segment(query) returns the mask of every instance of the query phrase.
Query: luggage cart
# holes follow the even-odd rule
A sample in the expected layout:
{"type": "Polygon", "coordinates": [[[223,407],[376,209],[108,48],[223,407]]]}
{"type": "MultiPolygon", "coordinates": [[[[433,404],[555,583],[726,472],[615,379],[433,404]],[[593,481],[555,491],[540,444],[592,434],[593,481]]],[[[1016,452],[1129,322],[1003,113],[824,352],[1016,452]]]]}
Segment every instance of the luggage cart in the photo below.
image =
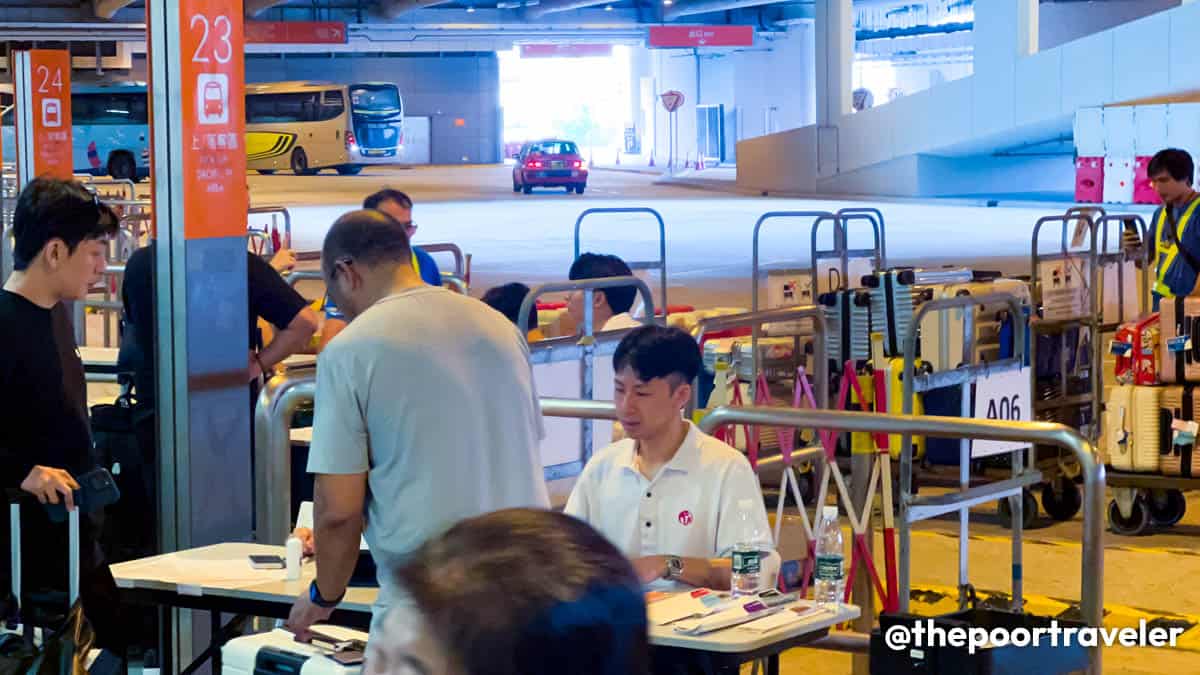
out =
{"type": "Polygon", "coordinates": [[[282,230],[280,238],[280,247],[289,249],[293,247],[292,230],[292,222],[289,209],[282,206],[256,206],[248,209],[248,232],[254,234],[265,235],[266,239],[271,245],[260,252],[255,252],[264,257],[273,256],[276,250],[272,233],[280,232],[279,228],[282,223],[282,230]],[[254,224],[254,220],[267,220],[261,224],[254,224]],[[257,216],[270,216],[266,219],[254,218],[257,216]]]}
{"type": "MultiPolygon", "coordinates": [[[[581,290],[584,294],[584,310],[583,333],[578,339],[569,337],[538,342],[537,352],[552,355],[565,349],[580,363],[580,400],[594,400],[595,359],[598,347],[593,319],[593,292],[607,288],[633,286],[638,290],[647,309],[642,321],[647,325],[654,323],[654,298],[649,286],[638,277],[626,276],[542,284],[530,290],[523,300],[518,315],[520,319],[518,326],[522,336],[528,336],[530,330],[529,317],[536,305],[537,298],[547,294],[581,290]]],[[[565,467],[547,467],[547,481],[577,474],[592,454],[594,443],[592,420],[584,420],[580,429],[582,461],[565,467]],[[549,471],[558,468],[562,471],[549,471]]],[[[535,364],[543,357],[531,352],[530,361],[535,364]]],[[[606,349],[615,350],[616,344],[608,340],[606,349]]]]}
{"type": "MultiPolygon", "coordinates": [[[[946,387],[962,387],[961,417],[971,420],[971,385],[988,375],[1020,370],[1025,367],[1028,347],[1019,317],[1025,316],[1021,300],[1010,294],[996,293],[979,296],[962,296],[932,300],[922,305],[914,315],[913,328],[904,339],[904,358],[901,375],[903,387],[902,409],[903,415],[913,415],[916,394],[946,387]],[[917,327],[927,314],[959,310],[967,312],[982,306],[1006,303],[1014,319],[1014,352],[1012,357],[989,363],[977,361],[974,345],[974,322],[967,317],[963,318],[963,366],[931,373],[918,373],[916,365],[917,327]]],[[[1011,451],[1011,477],[1006,479],[972,487],[970,471],[972,448],[968,438],[962,438],[959,450],[959,492],[931,498],[919,499],[912,494],[913,466],[913,436],[905,433],[901,438],[899,467],[901,578],[908,579],[907,562],[913,524],[956,511],[959,515],[959,568],[958,581],[960,608],[966,608],[970,593],[968,558],[969,544],[969,508],[975,505],[1014,497],[1011,515],[1014,559],[1012,579],[1015,597],[1020,597],[1020,538],[1027,523],[1023,513],[1027,507],[1022,502],[1027,487],[1041,481],[1041,472],[1025,469],[1025,450],[1011,451]]]]}
{"type": "MultiPolygon", "coordinates": [[[[580,235],[583,222],[588,216],[627,214],[644,214],[653,217],[657,223],[659,235],[659,256],[657,260],[635,261],[625,261],[630,268],[635,274],[639,271],[659,271],[660,305],[665,315],[668,305],[668,288],[666,258],[666,244],[665,223],[661,214],[654,209],[643,207],[630,207],[628,208],[593,208],[583,211],[577,219],[574,228],[573,260],[578,259],[582,252],[580,235]]],[[[653,316],[653,308],[645,308],[648,316],[653,316]]]]}
{"type": "MultiPolygon", "coordinates": [[[[855,208],[843,209],[837,213],[818,218],[813,224],[811,238],[811,266],[813,277],[813,289],[818,295],[825,291],[833,291],[851,288],[850,271],[850,260],[872,260],[874,270],[882,270],[887,268],[884,225],[882,215],[876,208],[855,208]],[[872,226],[873,247],[869,249],[850,249],[847,223],[854,220],[865,220],[872,226]],[[827,221],[832,222],[834,229],[833,249],[821,249],[817,243],[821,225],[827,221]],[[819,264],[821,260],[836,260],[838,264],[836,268],[837,278],[832,275],[828,287],[821,287],[819,264]]],[[[769,213],[760,218],[760,223],[767,218],[789,215],[785,213],[769,213]]]]}
{"type": "Polygon", "coordinates": [[[458,245],[451,243],[434,243],[419,246],[428,254],[443,253],[450,253],[454,259],[454,272],[441,271],[443,285],[451,288],[464,295],[469,294],[471,254],[464,254],[458,245]]]}
{"type": "MultiPolygon", "coordinates": [[[[1035,419],[1074,422],[1071,426],[1087,427],[1087,435],[1094,443],[1098,438],[1103,405],[1105,337],[1115,333],[1122,323],[1135,320],[1150,307],[1149,257],[1147,250],[1152,244],[1145,220],[1137,214],[1110,214],[1098,207],[1070,208],[1063,216],[1042,217],[1034,227],[1031,287],[1035,307],[1044,307],[1046,283],[1041,263],[1081,261],[1086,266],[1087,302],[1082,316],[1031,323],[1031,356],[1035,419]],[[1039,376],[1038,335],[1058,336],[1060,355],[1056,383],[1039,376]],[[1042,226],[1057,223],[1062,227],[1059,251],[1044,256],[1039,249],[1039,238],[1042,226]],[[1067,347],[1072,332],[1089,342],[1086,373],[1072,379],[1070,371],[1078,372],[1079,351],[1071,359],[1067,347]],[[1135,285],[1135,307],[1127,306],[1127,290],[1135,285]],[[1128,279],[1129,267],[1142,262],[1134,280],[1128,279]],[[1137,234],[1138,246],[1126,245],[1127,234],[1137,234]],[[1087,235],[1087,246],[1071,246],[1087,235]],[[1116,303],[1105,295],[1115,290],[1116,303]],[[1075,242],[1069,238],[1075,225],[1075,242]]],[[[1068,520],[1076,513],[1082,500],[1077,483],[1078,466],[1056,449],[1034,447],[1034,462],[1046,478],[1041,490],[1042,509],[1055,520],[1068,520]]],[[[1123,487],[1113,491],[1116,497],[1108,512],[1114,531],[1126,533],[1141,532],[1150,520],[1150,501],[1160,504],[1155,510],[1163,515],[1155,522],[1171,523],[1172,512],[1186,506],[1181,493],[1145,497],[1145,509],[1136,488],[1125,494],[1123,487]]],[[[1154,477],[1132,473],[1119,479],[1123,486],[1154,477]]],[[[1165,489],[1147,483],[1146,489],[1165,489]]]]}
{"type": "MultiPolygon", "coordinates": [[[[914,416],[823,410],[788,410],[769,408],[736,408],[724,407],[713,411],[699,423],[700,430],[710,433],[718,427],[733,424],[792,426],[796,428],[927,436],[946,438],[997,440],[1054,445],[1074,454],[1080,465],[1084,489],[1080,606],[1080,619],[1090,626],[1101,627],[1103,618],[1103,584],[1104,558],[1102,522],[1105,482],[1104,468],[1097,463],[1092,445],[1077,432],[1064,426],[987,420],[974,420],[929,416],[914,416]]],[[[936,498],[920,505],[926,508],[944,508],[954,501],[965,507],[970,502],[994,499],[996,492],[1016,487],[994,485],[936,498]]],[[[901,538],[899,612],[908,613],[910,586],[909,572],[911,551],[907,538],[901,538]]],[[[1023,603],[1021,580],[1021,537],[1013,536],[1014,583],[1012,597],[1012,611],[1021,612],[1023,603]]],[[[1102,673],[1102,654],[1099,647],[1088,647],[1089,672],[1102,673]]],[[[870,624],[875,619],[869,606],[863,606],[862,620],[870,624]]]]}

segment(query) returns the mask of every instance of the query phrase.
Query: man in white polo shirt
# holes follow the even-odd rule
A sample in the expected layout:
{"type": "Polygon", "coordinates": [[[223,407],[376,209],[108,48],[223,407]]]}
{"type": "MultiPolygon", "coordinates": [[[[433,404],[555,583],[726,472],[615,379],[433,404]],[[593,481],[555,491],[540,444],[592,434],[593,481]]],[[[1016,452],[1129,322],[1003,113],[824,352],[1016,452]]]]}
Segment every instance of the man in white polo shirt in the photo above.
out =
{"type": "Polygon", "coordinates": [[[763,586],[772,587],[778,563],[757,478],[744,454],[704,433],[682,417],[681,411],[692,396],[692,383],[702,364],[696,341],[680,329],[646,325],[630,332],[620,343],[614,355],[616,409],[627,438],[597,452],[581,474],[564,511],[590,523],[631,559],[643,583],[657,586],[681,584],[718,589],[730,589],[732,551],[741,533],[739,503],[749,500],[759,550],[772,552],[763,565],[763,586]]]}
{"type": "Polygon", "coordinates": [[[463,519],[510,507],[549,507],[538,446],[543,427],[524,338],[510,321],[478,300],[425,284],[412,265],[412,251],[403,226],[379,211],[355,211],[340,218],[325,235],[321,267],[331,297],[351,322],[319,355],[309,471],[315,474],[315,527],[317,578],[297,600],[287,624],[300,640],[307,639],[312,624],[328,619],[344,594],[358,559],[362,533],[379,570],[380,591],[372,623],[378,628],[390,606],[406,601],[394,579],[393,570],[426,540],[463,519]]]}

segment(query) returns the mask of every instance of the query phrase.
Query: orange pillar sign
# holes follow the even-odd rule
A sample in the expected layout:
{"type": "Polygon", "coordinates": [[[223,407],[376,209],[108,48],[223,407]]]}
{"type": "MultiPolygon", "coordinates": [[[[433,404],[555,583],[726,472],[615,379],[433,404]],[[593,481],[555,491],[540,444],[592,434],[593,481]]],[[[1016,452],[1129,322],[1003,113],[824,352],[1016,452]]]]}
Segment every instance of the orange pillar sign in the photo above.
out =
{"type": "Polygon", "coordinates": [[[244,63],[243,2],[231,0],[181,0],[179,9],[182,100],[183,182],[186,217],[185,238],[190,239],[245,236],[247,204],[244,103],[244,63]]]}
{"type": "Polygon", "coordinates": [[[24,50],[14,53],[14,91],[19,182],[23,185],[36,177],[48,175],[68,179],[73,175],[71,98],[70,92],[71,60],[69,52],[64,50],[24,50]]]}

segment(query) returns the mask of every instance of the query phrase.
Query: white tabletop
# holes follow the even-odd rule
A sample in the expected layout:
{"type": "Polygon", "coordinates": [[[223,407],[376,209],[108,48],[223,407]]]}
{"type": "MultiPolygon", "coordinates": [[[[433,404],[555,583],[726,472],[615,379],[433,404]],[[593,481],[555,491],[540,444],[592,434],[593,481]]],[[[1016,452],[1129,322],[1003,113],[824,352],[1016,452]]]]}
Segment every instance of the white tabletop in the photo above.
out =
{"type": "Polygon", "coordinates": [[[312,437],[312,427],[304,427],[300,428],[292,428],[290,431],[290,435],[291,443],[295,445],[307,446],[311,445],[312,437]]]}
{"type": "Polygon", "coordinates": [[[314,368],[317,363],[317,356],[312,354],[293,354],[282,361],[281,366],[286,370],[291,370],[309,368],[314,368]]]}
{"type": "MultiPolygon", "coordinates": [[[[290,604],[307,589],[315,574],[315,565],[305,564],[299,581],[286,581],[283,570],[255,570],[250,565],[248,555],[285,555],[285,547],[243,543],[225,543],[112,565],[110,569],[119,588],[170,591],[180,595],[211,596],[290,604]]],[[[339,608],[346,611],[369,613],[378,593],[376,588],[350,588],[339,608]]]]}
{"type": "Polygon", "coordinates": [[[93,347],[84,346],[78,348],[81,359],[86,366],[100,366],[115,367],[118,360],[119,352],[119,348],[93,347]]]}
{"type": "MultiPolygon", "coordinates": [[[[299,581],[286,581],[282,570],[255,570],[249,565],[248,555],[285,555],[284,547],[242,543],[226,543],[112,565],[111,571],[119,588],[165,591],[194,596],[213,596],[290,605],[304,591],[315,576],[315,565],[306,564],[299,581]]],[[[649,637],[652,645],[722,653],[739,653],[755,651],[857,618],[860,614],[859,607],[844,604],[837,613],[826,612],[811,616],[766,632],[760,632],[734,627],[701,635],[685,635],[678,633],[670,626],[650,626],[649,637]]],[[[369,613],[378,593],[376,588],[349,588],[340,610],[369,613]]]]}
{"type": "MultiPolygon", "coordinates": [[[[680,634],[670,625],[663,626],[651,625],[649,632],[650,643],[655,646],[679,648],[710,652],[738,654],[760,650],[777,643],[801,637],[858,618],[861,612],[856,605],[841,605],[837,612],[823,612],[803,618],[772,630],[762,632],[737,626],[699,635],[680,634]]],[[[802,606],[808,603],[795,603],[802,606]]]]}

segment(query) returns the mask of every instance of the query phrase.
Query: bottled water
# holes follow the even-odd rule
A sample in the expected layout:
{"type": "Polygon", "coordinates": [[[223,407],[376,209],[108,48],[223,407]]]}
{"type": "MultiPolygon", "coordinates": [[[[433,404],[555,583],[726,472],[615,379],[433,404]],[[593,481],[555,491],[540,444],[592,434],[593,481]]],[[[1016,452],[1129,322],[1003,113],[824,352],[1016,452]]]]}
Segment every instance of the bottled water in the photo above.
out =
{"type": "Polygon", "coordinates": [[[753,499],[740,499],[738,503],[739,514],[738,523],[738,537],[732,553],[732,567],[731,590],[734,597],[756,594],[760,591],[762,553],[759,546],[763,533],[759,531],[757,520],[753,517],[755,505],[753,499]]]}
{"type": "Polygon", "coordinates": [[[836,506],[824,506],[817,534],[815,569],[814,599],[818,606],[836,608],[840,605],[844,591],[844,543],[836,506]]]}

